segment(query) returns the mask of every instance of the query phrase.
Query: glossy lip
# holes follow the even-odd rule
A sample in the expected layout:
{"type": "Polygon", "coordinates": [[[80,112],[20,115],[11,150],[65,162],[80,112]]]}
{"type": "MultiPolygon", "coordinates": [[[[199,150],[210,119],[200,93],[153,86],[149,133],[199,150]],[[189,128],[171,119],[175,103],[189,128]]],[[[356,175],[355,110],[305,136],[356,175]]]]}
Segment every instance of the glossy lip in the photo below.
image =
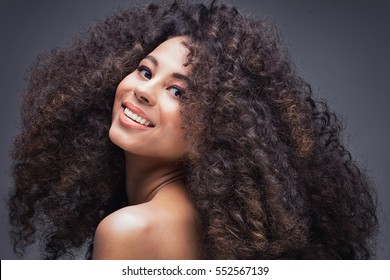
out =
{"type": "Polygon", "coordinates": [[[122,103],[120,117],[121,122],[128,127],[135,129],[149,129],[155,127],[155,125],[145,114],[141,109],[135,106],[130,102],[126,101],[122,103]],[[138,123],[131,119],[125,115],[124,111],[126,107],[131,111],[145,119],[153,126],[146,126],[138,123]]]}

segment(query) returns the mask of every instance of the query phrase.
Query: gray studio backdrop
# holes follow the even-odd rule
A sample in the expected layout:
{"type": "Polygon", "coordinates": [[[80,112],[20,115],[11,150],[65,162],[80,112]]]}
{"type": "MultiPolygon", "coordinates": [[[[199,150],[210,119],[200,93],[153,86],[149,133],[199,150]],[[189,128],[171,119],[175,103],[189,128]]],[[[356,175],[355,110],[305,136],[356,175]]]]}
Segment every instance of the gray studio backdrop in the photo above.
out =
{"type": "MultiPolygon", "coordinates": [[[[389,94],[390,36],[390,14],[388,1],[327,1],[305,0],[297,1],[265,0],[261,1],[229,0],[244,13],[263,15],[278,24],[284,35],[287,44],[302,76],[311,83],[316,95],[327,99],[330,104],[343,118],[347,126],[344,134],[345,142],[362,167],[367,169],[370,175],[377,185],[380,211],[380,228],[376,259],[390,259],[390,196],[389,185],[390,181],[389,156],[390,130],[387,121],[389,116],[387,108],[390,100],[389,94]]],[[[38,54],[48,49],[66,44],[70,39],[96,20],[120,7],[125,8],[132,7],[145,1],[113,0],[76,0],[58,1],[0,0],[0,97],[1,130],[0,147],[0,206],[0,259],[15,259],[8,236],[8,224],[6,200],[11,185],[9,152],[13,138],[18,132],[20,99],[25,85],[23,80],[26,70],[38,54]]],[[[35,248],[26,258],[40,258],[35,248]]]]}

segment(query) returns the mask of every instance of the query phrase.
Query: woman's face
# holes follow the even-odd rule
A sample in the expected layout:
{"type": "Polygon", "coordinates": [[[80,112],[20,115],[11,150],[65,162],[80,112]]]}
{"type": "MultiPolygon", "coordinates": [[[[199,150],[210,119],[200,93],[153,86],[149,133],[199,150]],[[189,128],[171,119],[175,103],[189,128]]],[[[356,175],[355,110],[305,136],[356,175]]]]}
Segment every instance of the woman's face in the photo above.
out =
{"type": "Polygon", "coordinates": [[[175,37],[164,42],[140,62],[138,68],[122,80],[117,88],[113,107],[112,122],[109,134],[111,141],[124,150],[131,154],[164,160],[175,161],[183,157],[187,151],[187,146],[184,140],[180,110],[180,100],[186,94],[189,66],[185,66],[188,50],[182,43],[186,41],[186,37],[175,37]]]}

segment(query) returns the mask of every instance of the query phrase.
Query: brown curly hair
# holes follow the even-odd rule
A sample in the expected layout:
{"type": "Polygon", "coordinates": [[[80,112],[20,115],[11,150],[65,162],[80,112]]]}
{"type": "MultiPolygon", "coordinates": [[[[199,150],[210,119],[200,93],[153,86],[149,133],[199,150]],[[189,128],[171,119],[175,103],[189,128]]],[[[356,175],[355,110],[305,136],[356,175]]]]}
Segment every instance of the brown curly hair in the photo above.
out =
{"type": "Polygon", "coordinates": [[[124,183],[124,153],[108,139],[115,88],[124,77],[135,69],[141,59],[169,37],[188,35],[189,61],[192,65],[191,78],[187,98],[182,101],[182,115],[187,138],[193,145],[185,166],[186,184],[200,217],[203,258],[215,259],[357,259],[370,257],[373,239],[377,227],[376,204],[373,188],[367,176],[358,168],[341,142],[341,122],[323,101],[314,101],[310,85],[298,76],[282,43],[273,27],[262,19],[245,17],[233,7],[213,2],[209,5],[174,2],[163,6],[151,4],[144,8],[121,11],[94,26],[85,34],[67,47],[56,49],[40,56],[31,69],[22,111],[22,131],[15,141],[13,152],[15,187],[12,191],[9,204],[10,210],[11,235],[15,250],[20,253],[40,235],[45,258],[73,258],[75,249],[89,243],[87,258],[91,256],[94,232],[100,221],[109,214],[127,204],[124,183]]]}

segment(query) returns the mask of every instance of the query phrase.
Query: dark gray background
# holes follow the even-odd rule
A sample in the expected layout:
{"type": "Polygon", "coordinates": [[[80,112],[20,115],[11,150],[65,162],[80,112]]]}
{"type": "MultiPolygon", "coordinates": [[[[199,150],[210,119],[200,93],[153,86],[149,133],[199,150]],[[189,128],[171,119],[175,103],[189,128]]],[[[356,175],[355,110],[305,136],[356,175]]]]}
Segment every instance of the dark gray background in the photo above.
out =
{"type": "MultiPolygon", "coordinates": [[[[342,116],[347,126],[344,134],[345,142],[361,166],[367,170],[377,186],[380,205],[380,233],[378,237],[377,259],[390,259],[390,226],[389,155],[390,131],[387,123],[390,81],[389,73],[390,59],[390,14],[388,1],[321,1],[311,0],[291,1],[271,0],[267,1],[231,0],[242,12],[262,15],[277,23],[284,34],[285,40],[302,76],[311,83],[316,95],[326,99],[332,107],[342,116]]],[[[96,20],[120,7],[131,7],[144,1],[114,0],[69,0],[65,1],[23,0],[0,0],[0,117],[1,127],[0,150],[0,206],[0,259],[13,259],[17,257],[12,252],[8,234],[9,227],[7,217],[6,200],[11,184],[9,151],[11,147],[12,138],[18,133],[20,99],[25,85],[23,80],[26,70],[38,54],[48,49],[66,44],[70,39],[96,20]]],[[[39,258],[35,247],[26,258],[39,258]]]]}

